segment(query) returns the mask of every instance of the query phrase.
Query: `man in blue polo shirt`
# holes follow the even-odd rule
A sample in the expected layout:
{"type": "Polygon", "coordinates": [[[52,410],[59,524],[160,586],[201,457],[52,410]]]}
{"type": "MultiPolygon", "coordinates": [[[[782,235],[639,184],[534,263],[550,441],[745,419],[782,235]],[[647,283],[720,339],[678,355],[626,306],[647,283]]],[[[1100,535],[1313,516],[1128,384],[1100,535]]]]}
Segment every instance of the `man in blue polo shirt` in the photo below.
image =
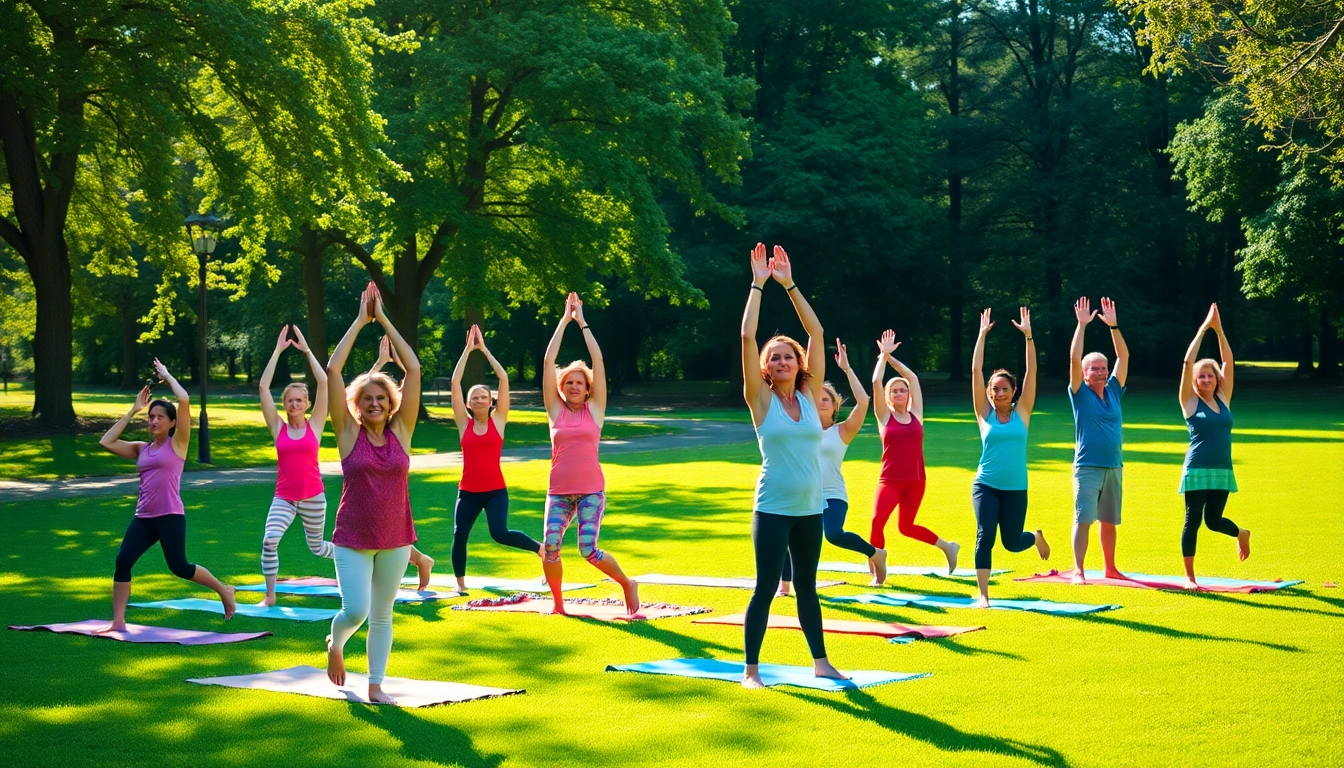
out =
{"type": "Polygon", "coordinates": [[[1084,564],[1092,522],[1100,522],[1099,537],[1102,546],[1105,577],[1125,578],[1115,566],[1116,528],[1121,522],[1122,490],[1122,422],[1121,399],[1125,391],[1129,354],[1119,328],[1114,301],[1102,297],[1100,317],[1109,328],[1117,358],[1114,374],[1110,373],[1106,356],[1098,351],[1083,356],[1085,328],[1099,314],[1091,310],[1089,298],[1083,297],[1074,304],[1077,323],[1071,346],[1069,395],[1074,418],[1076,439],[1073,478],[1075,504],[1073,534],[1074,570],[1070,581],[1076,584],[1086,583],[1084,564]]]}

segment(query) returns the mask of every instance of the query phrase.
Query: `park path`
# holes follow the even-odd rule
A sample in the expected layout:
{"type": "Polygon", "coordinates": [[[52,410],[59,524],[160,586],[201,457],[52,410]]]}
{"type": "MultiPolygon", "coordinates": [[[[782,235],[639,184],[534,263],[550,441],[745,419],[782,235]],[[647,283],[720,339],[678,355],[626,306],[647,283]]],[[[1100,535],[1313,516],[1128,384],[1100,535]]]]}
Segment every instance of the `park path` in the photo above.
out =
{"type": "MultiPolygon", "coordinates": [[[[616,422],[657,423],[684,430],[679,433],[624,439],[603,440],[600,445],[603,455],[700,447],[754,441],[755,435],[750,423],[742,423],[653,417],[611,416],[606,420],[616,422]]],[[[0,480],[0,503],[136,493],[138,488],[138,474],[71,478],[52,481],[24,481],[0,480]]],[[[180,483],[183,491],[252,483],[274,483],[276,474],[274,466],[185,472],[180,483]]],[[[461,452],[446,452],[411,456],[411,471],[427,471],[461,467],[461,452]]],[[[502,461],[511,462],[544,459],[550,456],[550,446],[538,445],[510,449],[506,446],[502,461]]],[[[322,462],[319,467],[323,476],[340,476],[340,462],[322,462]]]]}

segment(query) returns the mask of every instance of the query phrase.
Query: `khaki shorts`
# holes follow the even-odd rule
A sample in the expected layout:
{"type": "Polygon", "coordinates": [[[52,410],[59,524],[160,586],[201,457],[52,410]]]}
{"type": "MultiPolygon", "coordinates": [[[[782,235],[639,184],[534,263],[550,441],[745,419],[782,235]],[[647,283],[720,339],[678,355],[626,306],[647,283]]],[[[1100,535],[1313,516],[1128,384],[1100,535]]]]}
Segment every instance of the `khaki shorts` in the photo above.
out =
{"type": "Polygon", "coordinates": [[[1075,525],[1089,525],[1097,521],[1119,525],[1121,521],[1123,467],[1114,468],[1085,466],[1074,468],[1073,482],[1075,503],[1075,525]]]}

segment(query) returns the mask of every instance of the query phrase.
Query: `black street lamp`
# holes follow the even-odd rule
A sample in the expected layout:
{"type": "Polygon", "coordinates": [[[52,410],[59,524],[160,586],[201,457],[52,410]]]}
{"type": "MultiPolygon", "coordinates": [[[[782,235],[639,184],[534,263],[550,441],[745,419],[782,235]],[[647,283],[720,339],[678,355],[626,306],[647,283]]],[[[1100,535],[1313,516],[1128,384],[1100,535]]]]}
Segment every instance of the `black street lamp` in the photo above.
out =
{"type": "Polygon", "coordinates": [[[222,222],[212,214],[192,214],[186,218],[185,225],[192,248],[198,259],[199,308],[198,313],[200,350],[199,355],[200,389],[198,444],[198,463],[210,464],[209,439],[207,409],[208,361],[207,352],[207,305],[206,296],[207,262],[209,256],[214,252],[219,234],[223,227],[222,222]]]}

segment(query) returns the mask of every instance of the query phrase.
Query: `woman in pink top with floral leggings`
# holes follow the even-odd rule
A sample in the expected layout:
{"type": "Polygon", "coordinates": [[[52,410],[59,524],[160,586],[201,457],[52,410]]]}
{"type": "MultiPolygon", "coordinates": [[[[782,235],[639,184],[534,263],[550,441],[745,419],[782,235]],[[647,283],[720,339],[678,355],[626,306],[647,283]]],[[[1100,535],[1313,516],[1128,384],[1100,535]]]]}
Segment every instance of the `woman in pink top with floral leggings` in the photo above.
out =
{"type": "Polygon", "coordinates": [[[601,351],[583,315],[582,303],[576,293],[569,293],[562,317],[545,353],[543,370],[553,370],[566,327],[572,320],[578,323],[593,362],[591,369],[580,360],[556,371],[556,388],[541,386],[552,442],[552,466],[550,474],[545,527],[543,569],[554,599],[554,613],[565,614],[561,591],[563,571],[560,555],[564,532],[578,517],[578,548],[581,556],[621,586],[629,615],[636,615],[639,609],[638,584],[625,575],[613,557],[597,547],[605,504],[605,482],[598,458],[598,448],[607,400],[605,369],[601,351]]]}

